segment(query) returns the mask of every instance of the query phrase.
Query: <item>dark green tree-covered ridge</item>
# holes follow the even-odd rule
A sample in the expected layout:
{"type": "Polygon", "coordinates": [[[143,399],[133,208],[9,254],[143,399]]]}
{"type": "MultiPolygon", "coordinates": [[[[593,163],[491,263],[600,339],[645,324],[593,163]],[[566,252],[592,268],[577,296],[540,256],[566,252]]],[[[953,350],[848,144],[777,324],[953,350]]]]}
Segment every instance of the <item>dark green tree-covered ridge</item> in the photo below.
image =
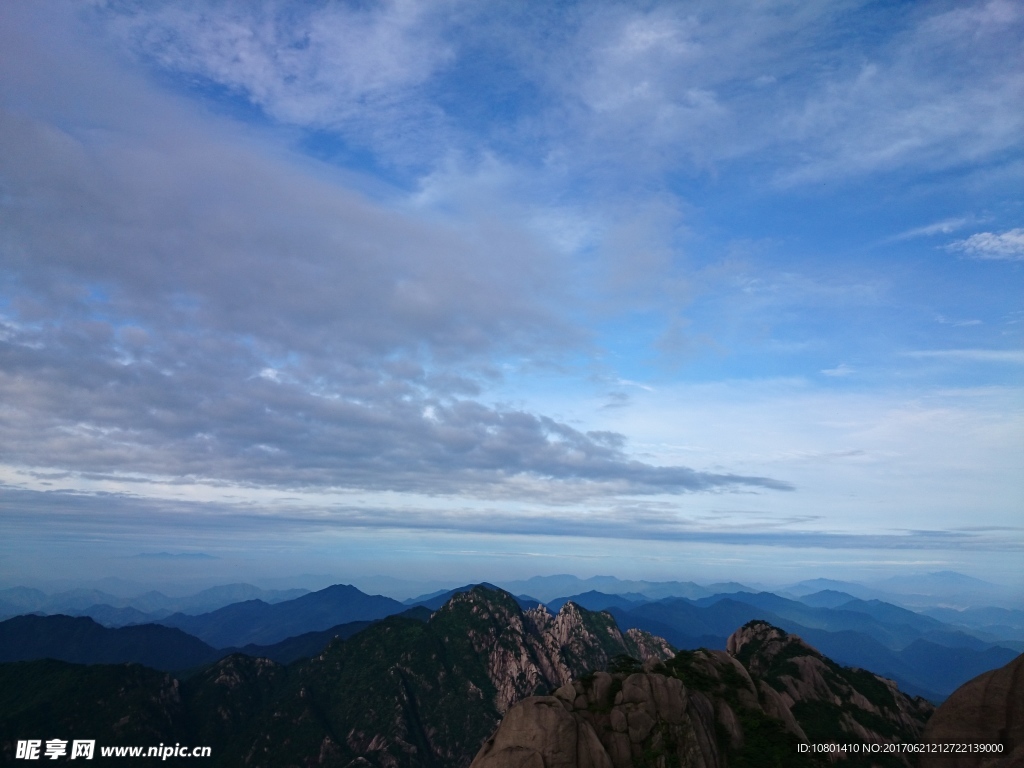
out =
{"type": "Polygon", "coordinates": [[[534,693],[550,691],[590,669],[603,669],[614,655],[623,654],[646,659],[668,659],[673,652],[665,642],[637,630],[621,633],[609,614],[595,614],[568,603],[555,617],[540,609],[524,612],[509,593],[478,587],[454,597],[426,621],[400,616],[390,617],[345,640],[334,640],[318,656],[286,666],[237,653],[207,666],[183,681],[136,665],[82,666],[44,660],[0,665],[0,726],[3,760],[13,760],[15,739],[89,738],[100,744],[136,744],[179,743],[213,746],[213,765],[233,766],[347,765],[361,758],[367,766],[465,766],[511,704],[534,693]],[[31,689],[31,697],[10,692],[31,689]]]}
{"type": "MultiPolygon", "coordinates": [[[[147,624],[113,628],[104,627],[88,617],[22,615],[0,622],[0,662],[52,659],[81,664],[104,664],[135,663],[162,671],[179,672],[208,664],[234,653],[271,659],[285,664],[317,654],[335,637],[346,638],[368,627],[372,621],[355,621],[291,637],[271,645],[249,645],[239,648],[216,649],[179,629],[153,624],[147,624]]],[[[404,611],[406,615],[419,614],[424,609],[415,608],[404,611]]]]}

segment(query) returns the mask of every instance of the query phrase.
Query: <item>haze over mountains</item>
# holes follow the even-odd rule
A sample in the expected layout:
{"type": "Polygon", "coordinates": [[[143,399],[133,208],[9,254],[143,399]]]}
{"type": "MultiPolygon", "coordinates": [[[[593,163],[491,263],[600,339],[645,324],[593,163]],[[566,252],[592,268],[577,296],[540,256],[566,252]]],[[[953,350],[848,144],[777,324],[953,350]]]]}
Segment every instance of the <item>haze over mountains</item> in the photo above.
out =
{"type": "MultiPolygon", "coordinates": [[[[677,755],[682,766],[743,765],[759,753],[793,757],[796,743],[845,735],[871,740],[914,740],[934,707],[866,671],[844,669],[805,643],[764,622],[752,622],[730,635],[726,651],[674,652],[664,640],[637,629],[623,630],[608,613],[595,613],[568,602],[554,616],[541,605],[524,611],[513,594],[479,585],[451,596],[438,610],[414,608],[327,643],[315,655],[284,665],[238,652],[175,677],[134,664],[72,664],[48,659],[0,664],[0,731],[25,737],[94,738],[101,744],[160,742],[212,745],[214,766],[355,765],[466,768],[475,756],[508,756],[507,732],[536,744],[565,730],[548,731],[543,716],[524,729],[516,726],[516,714],[536,696],[583,716],[598,733],[591,747],[610,750],[612,766],[656,765],[658,754],[677,755]]],[[[7,621],[43,624],[90,623],[87,618],[21,617],[7,621]]],[[[0,762],[14,762],[13,743],[0,744],[0,762]]],[[[795,757],[793,765],[822,765],[818,757],[795,757]]],[[[122,638],[140,627],[103,630],[122,638]]]]}
{"type": "MultiPolygon", "coordinates": [[[[857,583],[813,580],[768,593],[737,583],[650,582],[603,577],[547,576],[506,584],[523,610],[542,604],[555,614],[568,602],[593,611],[607,611],[623,629],[636,628],[663,637],[679,649],[722,649],[735,628],[758,619],[800,636],[839,663],[865,668],[897,681],[905,691],[939,702],[967,679],[1004,664],[1024,650],[1024,610],[990,605],[962,610],[942,606],[956,599],[955,587],[987,594],[992,600],[1007,599],[1010,591],[956,574],[941,573],[887,584],[890,589],[905,589],[902,595],[857,583]],[[879,594],[915,603],[926,589],[942,591],[930,597],[932,605],[916,611],[878,598],[879,594]]],[[[333,637],[348,637],[376,621],[397,614],[428,615],[473,585],[421,595],[401,602],[381,595],[368,595],[350,585],[336,585],[320,590],[265,590],[238,583],[172,599],[156,592],[87,605],[92,599],[113,597],[90,589],[51,594],[22,587],[0,591],[0,605],[6,613],[66,614],[80,618],[23,616],[0,622],[0,662],[48,657],[78,663],[136,662],[162,670],[179,670],[210,662],[236,650],[286,663],[313,654],[333,637]]]]}

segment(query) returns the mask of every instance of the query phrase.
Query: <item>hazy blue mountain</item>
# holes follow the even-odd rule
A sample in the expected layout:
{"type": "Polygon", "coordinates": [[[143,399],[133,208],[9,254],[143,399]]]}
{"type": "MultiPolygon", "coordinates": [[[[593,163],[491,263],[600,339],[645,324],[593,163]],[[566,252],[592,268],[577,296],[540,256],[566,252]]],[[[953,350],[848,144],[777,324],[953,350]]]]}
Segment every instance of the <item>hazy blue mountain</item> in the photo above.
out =
{"type": "Polygon", "coordinates": [[[591,611],[599,611],[614,607],[628,610],[651,600],[640,593],[608,594],[592,590],[584,593],[567,597],[560,597],[547,602],[546,605],[550,611],[557,612],[567,602],[571,601],[591,611]]]}
{"type": "Polygon", "coordinates": [[[785,587],[784,591],[801,599],[808,595],[828,590],[844,592],[855,598],[863,600],[880,600],[914,610],[929,609],[954,606],[958,608],[993,606],[1013,609],[1024,607],[1024,591],[991,583],[955,572],[947,571],[934,573],[898,576],[867,584],[823,579],[807,580],[785,587]]]}
{"type": "MultiPolygon", "coordinates": [[[[280,664],[288,664],[301,659],[307,659],[317,655],[333,640],[337,638],[345,640],[375,623],[371,621],[357,621],[338,625],[325,630],[310,632],[295,636],[270,645],[260,645],[252,644],[236,649],[223,649],[219,652],[224,656],[232,652],[239,652],[252,657],[269,659],[280,664]]],[[[424,620],[429,617],[429,611],[426,618],[412,610],[401,614],[408,617],[424,620]]]]}
{"type": "Polygon", "coordinates": [[[407,606],[391,598],[367,595],[351,585],[335,585],[319,591],[309,593],[295,599],[271,605],[261,600],[253,600],[233,604],[208,613],[195,616],[176,614],[161,620],[161,624],[179,628],[218,648],[239,647],[251,644],[268,645],[304,633],[323,630],[343,623],[379,619],[405,611],[407,606]]]}
{"type": "Polygon", "coordinates": [[[74,663],[136,663],[162,670],[181,670],[212,662],[224,655],[202,641],[178,629],[151,624],[113,629],[104,627],[87,617],[23,615],[0,622],[0,661],[9,662],[49,658],[74,663]]]}
{"type": "Polygon", "coordinates": [[[998,585],[953,571],[943,571],[934,573],[894,576],[875,583],[877,587],[891,592],[908,592],[930,594],[940,594],[947,590],[962,591],[966,590],[973,591],[998,590],[1002,588],[998,585]]]}
{"type": "Polygon", "coordinates": [[[709,607],[725,599],[742,602],[770,612],[774,616],[807,627],[832,631],[852,630],[869,635],[890,648],[899,649],[930,632],[946,629],[940,622],[897,606],[874,600],[870,601],[853,600],[835,608],[816,608],[799,601],[790,600],[768,592],[711,596],[693,602],[698,606],[709,607]]]}
{"type": "Polygon", "coordinates": [[[858,583],[822,578],[816,578],[799,582],[785,587],[785,591],[792,593],[801,597],[824,591],[844,592],[855,598],[864,599],[874,599],[877,595],[877,591],[858,583]]]}
{"type": "Polygon", "coordinates": [[[812,607],[827,608],[834,608],[857,599],[851,594],[845,592],[829,589],[804,595],[797,598],[802,602],[812,607]]]}
{"type": "Polygon", "coordinates": [[[66,613],[80,611],[97,604],[118,605],[120,599],[111,594],[93,589],[75,589],[53,594],[47,594],[38,589],[23,587],[14,587],[0,590],[0,602],[12,607],[18,614],[39,612],[46,613],[66,613]]]}
{"type": "Polygon", "coordinates": [[[238,602],[257,599],[269,604],[275,604],[296,599],[310,592],[305,589],[285,589],[277,590],[263,589],[247,583],[237,583],[212,587],[185,598],[178,598],[170,608],[185,613],[198,613],[211,611],[238,602]]]}
{"type": "Polygon", "coordinates": [[[849,611],[868,615],[877,620],[888,624],[906,626],[925,632],[939,630],[943,624],[937,620],[922,614],[877,599],[869,600],[854,599],[837,607],[837,610],[849,611]]]}
{"type": "Polygon", "coordinates": [[[934,644],[952,648],[965,648],[973,650],[985,650],[991,647],[997,647],[1003,642],[1007,648],[1014,649],[1013,641],[999,641],[993,642],[982,639],[966,632],[948,629],[927,631],[918,639],[927,641],[934,644]]]}
{"type": "Polygon", "coordinates": [[[716,594],[726,594],[742,592],[749,592],[753,591],[750,586],[737,582],[716,582],[704,586],[704,589],[708,590],[716,594]]]}
{"type": "Polygon", "coordinates": [[[877,597],[913,608],[952,606],[963,608],[987,606],[995,606],[1014,609],[1024,608],[1024,591],[1019,587],[1014,588],[992,583],[952,571],[943,571],[934,573],[891,577],[871,585],[881,592],[877,597]]]}
{"type": "Polygon", "coordinates": [[[899,652],[901,659],[924,680],[926,674],[928,682],[944,695],[948,695],[968,680],[984,672],[1003,666],[1019,655],[1016,651],[998,646],[979,651],[963,648],[951,648],[934,644],[924,640],[918,640],[899,652]]]}
{"type": "Polygon", "coordinates": [[[1017,641],[1024,641],[1024,611],[997,607],[981,607],[960,610],[948,608],[926,608],[921,612],[954,627],[962,627],[976,633],[981,638],[990,640],[997,639],[1011,639],[1017,641]]]}
{"type": "Polygon", "coordinates": [[[1015,656],[1017,649],[992,644],[955,630],[937,620],[877,601],[851,601],[855,610],[846,610],[849,601],[839,608],[816,608],[769,593],[716,595],[691,601],[679,598],[648,603],[632,608],[615,607],[608,609],[621,627],[637,627],[665,638],[679,648],[692,650],[701,647],[723,650],[731,628],[753,620],[763,620],[801,637],[841,664],[861,667],[898,681],[904,689],[937,702],[966,680],[1015,656]]]}
{"type": "Polygon", "coordinates": [[[606,610],[616,621],[622,627],[639,629],[664,638],[678,649],[693,650],[701,648],[723,650],[727,636],[719,633],[712,633],[708,627],[702,624],[693,625],[687,624],[683,616],[666,616],[664,621],[660,620],[658,613],[630,611],[613,607],[606,610]]]}
{"type": "Polygon", "coordinates": [[[707,587],[691,582],[668,581],[662,582],[623,580],[610,576],[599,576],[583,579],[570,575],[536,576],[523,581],[503,582],[501,586],[511,592],[535,595],[546,602],[562,596],[597,591],[606,594],[638,593],[654,601],[670,597],[699,598],[722,592],[750,591],[750,587],[733,582],[723,583],[707,587]]]}
{"type": "Polygon", "coordinates": [[[5,608],[21,613],[35,612],[45,601],[48,595],[40,590],[21,586],[0,589],[0,604],[5,608]]]}
{"type": "Polygon", "coordinates": [[[233,603],[256,599],[272,604],[297,598],[309,591],[303,589],[265,590],[249,584],[239,583],[213,587],[194,594],[180,597],[170,597],[158,591],[152,590],[125,597],[94,589],[74,589],[51,593],[28,587],[14,587],[0,590],[0,615],[17,615],[29,613],[88,615],[100,622],[112,626],[147,622],[176,613],[196,614],[212,611],[233,603]]]}
{"type": "Polygon", "coordinates": [[[417,604],[421,604],[438,597],[454,591],[450,589],[441,589],[413,597],[407,598],[401,601],[403,604],[411,606],[417,604]]]}
{"type": "Polygon", "coordinates": [[[703,607],[683,598],[672,598],[644,604],[631,609],[611,608],[610,612],[623,627],[634,627],[655,633],[651,627],[658,627],[662,631],[657,633],[678,648],[691,649],[702,647],[710,647],[721,650],[725,648],[725,640],[735,628],[757,618],[776,623],[783,620],[768,611],[728,598],[722,599],[709,606],[703,607]],[[714,644],[709,646],[706,642],[708,638],[715,638],[714,644]]]}
{"type": "Polygon", "coordinates": [[[844,664],[861,667],[897,681],[902,689],[924,696],[937,703],[966,681],[985,671],[1001,666],[1019,655],[1015,650],[999,647],[978,650],[945,647],[925,640],[916,641],[900,651],[894,651],[881,645],[868,636],[854,632],[829,633],[805,628],[799,634],[812,644],[829,649],[828,655],[844,664]]]}
{"type": "Polygon", "coordinates": [[[101,625],[108,627],[119,627],[156,622],[170,614],[166,611],[159,611],[152,613],[145,613],[133,607],[115,607],[107,605],[94,605],[80,611],[74,611],[70,615],[89,617],[101,625]]]}
{"type": "MultiPolygon", "coordinates": [[[[404,601],[423,595],[435,595],[441,592],[452,588],[455,584],[448,580],[439,581],[434,579],[402,579],[378,574],[370,576],[361,576],[351,583],[362,591],[368,594],[380,594],[404,601]]],[[[311,587],[312,591],[338,581],[338,577],[328,580],[327,585],[319,584],[311,587]]],[[[290,582],[281,581],[281,586],[291,586],[290,582]]]]}
{"type": "MultiPolygon", "coordinates": [[[[27,661],[49,658],[74,663],[91,664],[138,663],[158,670],[179,671],[209,663],[233,653],[240,653],[285,664],[317,655],[335,638],[347,639],[375,622],[371,621],[350,622],[319,631],[305,633],[270,645],[250,644],[240,648],[216,649],[179,629],[152,624],[118,628],[103,627],[86,617],[24,615],[0,622],[0,662],[27,661]]],[[[403,612],[404,617],[425,621],[430,617],[430,610],[414,608],[403,612]]]]}

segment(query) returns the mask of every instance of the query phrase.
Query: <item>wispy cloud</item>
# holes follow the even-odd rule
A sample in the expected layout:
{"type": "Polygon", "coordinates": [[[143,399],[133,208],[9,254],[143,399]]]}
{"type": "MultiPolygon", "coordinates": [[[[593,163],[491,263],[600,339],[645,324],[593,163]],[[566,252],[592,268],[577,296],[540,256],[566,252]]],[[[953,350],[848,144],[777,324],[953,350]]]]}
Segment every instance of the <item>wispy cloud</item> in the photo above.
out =
{"type": "Polygon", "coordinates": [[[1022,131],[1020,74],[1005,65],[1021,32],[1022,14],[1014,2],[975,2],[949,9],[872,9],[892,24],[892,36],[856,26],[859,2],[795,5],[716,2],[641,7],[600,2],[573,9],[554,5],[542,13],[505,6],[486,7],[452,1],[429,3],[390,0],[367,5],[132,3],[104,6],[100,15],[114,36],[144,60],[168,72],[232,91],[283,123],[333,132],[384,153],[390,163],[430,166],[455,151],[474,153],[500,146],[508,156],[553,160],[566,168],[595,172],[609,182],[657,177],[673,167],[712,172],[723,164],[760,155],[779,184],[798,184],[920,165],[949,167],[1018,146],[1022,131]],[[513,95],[530,94],[526,110],[499,124],[481,125],[451,96],[469,88],[480,109],[499,108],[513,95]],[[473,87],[491,68],[502,77],[498,88],[473,87]]]}
{"type": "Polygon", "coordinates": [[[458,4],[446,2],[424,3],[393,0],[369,4],[307,4],[273,1],[265,3],[127,3],[104,7],[100,13],[113,37],[165,70],[229,90],[282,123],[341,132],[359,140],[401,154],[406,161],[413,159],[403,151],[411,139],[439,150],[437,142],[447,132],[443,112],[419,90],[454,60],[454,47],[445,39],[443,19],[458,4]],[[402,136],[411,124],[418,125],[415,136],[402,136]]]}
{"type": "Polygon", "coordinates": [[[558,512],[503,514],[468,507],[452,510],[337,506],[329,510],[295,508],[285,509],[154,501],[120,496],[100,497],[18,491],[0,487],[0,498],[8,512],[9,529],[18,535],[42,525],[59,526],[69,538],[88,528],[103,538],[127,538],[154,531],[175,531],[174,538],[211,539],[228,530],[240,537],[296,536],[346,530],[413,531],[508,536],[535,536],[644,541],[667,541],[779,548],[918,550],[974,549],[981,551],[1024,550],[1024,538],[1006,535],[1008,529],[910,529],[903,527],[869,531],[820,528],[820,515],[760,515],[735,521],[722,521],[719,515],[687,516],[666,508],[634,506],[610,507],[587,512],[558,512]],[[187,536],[182,533],[181,520],[188,519],[187,536]]]}
{"type": "Polygon", "coordinates": [[[1024,363],[1024,351],[1012,350],[968,349],[947,349],[945,350],[925,350],[913,351],[906,353],[909,357],[924,359],[931,359],[970,362],[989,363],[1001,363],[1020,364],[1024,363]]]}
{"type": "Polygon", "coordinates": [[[1018,228],[999,233],[987,232],[977,233],[965,239],[953,242],[945,248],[960,252],[977,259],[1017,261],[1024,260],[1024,228],[1018,228]]]}
{"type": "Polygon", "coordinates": [[[979,319],[964,319],[960,320],[947,318],[942,315],[936,315],[936,322],[945,325],[949,325],[955,327],[966,327],[982,325],[983,321],[979,319]]]}
{"type": "Polygon", "coordinates": [[[927,225],[910,229],[900,233],[891,238],[894,241],[906,240],[924,237],[930,237],[942,234],[950,234],[962,228],[972,222],[973,218],[963,217],[955,218],[946,219],[927,225]]]}
{"type": "Polygon", "coordinates": [[[173,561],[186,560],[212,560],[219,559],[215,556],[200,552],[189,552],[173,553],[162,551],[161,552],[145,553],[139,553],[135,558],[155,560],[169,560],[173,561]]]}
{"type": "Polygon", "coordinates": [[[835,367],[828,369],[824,369],[820,372],[825,376],[834,377],[844,377],[849,376],[855,373],[855,369],[844,363],[842,363],[835,367]]]}

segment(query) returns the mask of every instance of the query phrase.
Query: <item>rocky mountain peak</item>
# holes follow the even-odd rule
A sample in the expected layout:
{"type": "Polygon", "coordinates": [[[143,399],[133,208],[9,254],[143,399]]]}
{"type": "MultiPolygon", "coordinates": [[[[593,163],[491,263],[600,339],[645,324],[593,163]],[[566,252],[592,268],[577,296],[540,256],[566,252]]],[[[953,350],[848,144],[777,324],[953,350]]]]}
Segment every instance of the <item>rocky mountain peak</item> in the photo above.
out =
{"type": "Polygon", "coordinates": [[[430,624],[444,630],[446,640],[464,632],[474,651],[484,662],[489,682],[495,692],[494,705],[499,714],[504,714],[513,703],[534,693],[555,689],[588,670],[603,669],[615,655],[625,654],[641,659],[665,660],[671,657],[672,651],[665,640],[637,631],[624,635],[608,613],[593,613],[569,602],[554,617],[542,606],[523,612],[511,594],[481,585],[455,596],[431,617],[430,624]]]}
{"type": "Polygon", "coordinates": [[[520,768],[524,766],[601,766],[612,768],[640,765],[674,765],[697,768],[734,764],[818,765],[819,757],[797,752],[797,743],[862,741],[881,743],[917,740],[932,708],[927,702],[905,696],[889,681],[866,672],[840,667],[798,638],[764,622],[751,622],[729,638],[728,652],[702,650],[681,652],[665,663],[650,660],[640,669],[611,668],[610,672],[583,676],[557,689],[553,696],[528,698],[514,705],[497,731],[478,754],[472,768],[520,768]]]}
{"type": "MultiPolygon", "coordinates": [[[[924,699],[903,694],[894,682],[865,670],[840,667],[801,639],[763,621],[751,621],[728,638],[727,650],[758,682],[758,690],[763,706],[774,716],[786,720],[786,710],[797,720],[813,721],[813,713],[827,713],[838,722],[840,730],[851,738],[878,743],[890,741],[899,733],[916,740],[935,707],[924,699]]],[[[816,733],[801,728],[800,733],[814,741],[816,733]]]]}
{"type": "Polygon", "coordinates": [[[737,630],[728,638],[726,648],[730,655],[741,660],[743,664],[754,672],[761,673],[781,658],[789,658],[807,656],[821,658],[821,654],[798,636],[787,633],[765,621],[755,620],[748,623],[737,630]]]}

